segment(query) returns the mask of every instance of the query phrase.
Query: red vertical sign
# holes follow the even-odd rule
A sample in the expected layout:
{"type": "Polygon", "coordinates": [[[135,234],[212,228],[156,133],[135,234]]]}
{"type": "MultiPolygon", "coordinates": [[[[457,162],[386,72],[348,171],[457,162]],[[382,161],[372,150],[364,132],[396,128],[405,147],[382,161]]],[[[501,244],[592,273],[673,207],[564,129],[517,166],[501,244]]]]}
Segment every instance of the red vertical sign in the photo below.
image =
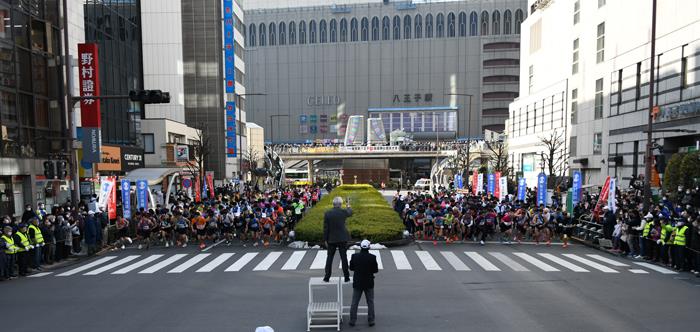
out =
{"type": "Polygon", "coordinates": [[[474,170],[473,172],[472,179],[472,189],[473,195],[477,195],[478,193],[478,170],[474,170]]]}
{"type": "Polygon", "coordinates": [[[495,182],[494,195],[495,197],[500,198],[500,180],[501,172],[495,172],[495,182]]]}
{"type": "Polygon", "coordinates": [[[198,175],[196,176],[195,177],[195,202],[201,202],[201,189],[200,176],[198,175]]]}
{"type": "Polygon", "coordinates": [[[215,195],[213,177],[213,173],[209,172],[207,172],[206,177],[207,185],[210,192],[210,196],[209,197],[213,198],[217,197],[215,195]]]}
{"type": "Polygon", "coordinates": [[[116,177],[110,177],[109,180],[112,183],[111,188],[111,192],[109,196],[107,207],[108,211],[108,217],[111,221],[112,220],[116,219],[117,215],[116,206],[116,177]]]}
{"type": "MultiPolygon", "coordinates": [[[[93,43],[86,43],[84,44],[78,44],[78,54],[80,94],[81,97],[96,96],[100,95],[99,71],[98,60],[98,45],[93,43]]],[[[100,101],[96,99],[85,99],[81,101],[81,127],[101,128],[100,101]]]]}

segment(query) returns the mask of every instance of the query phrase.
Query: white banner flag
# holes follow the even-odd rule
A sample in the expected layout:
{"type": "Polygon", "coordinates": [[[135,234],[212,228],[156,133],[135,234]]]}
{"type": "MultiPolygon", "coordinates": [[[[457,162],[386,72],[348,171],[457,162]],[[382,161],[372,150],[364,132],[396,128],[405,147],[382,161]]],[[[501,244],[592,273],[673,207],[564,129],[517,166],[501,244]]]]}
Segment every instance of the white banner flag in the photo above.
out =
{"type": "Polygon", "coordinates": [[[101,182],[100,193],[98,202],[97,203],[98,208],[101,207],[106,207],[113,183],[110,179],[106,177],[101,180],[101,182]]]}
{"type": "Polygon", "coordinates": [[[614,213],[616,212],[616,178],[611,178],[610,181],[610,186],[608,198],[608,205],[611,211],[614,213]]]}
{"type": "Polygon", "coordinates": [[[477,190],[477,194],[481,194],[483,190],[484,182],[484,174],[480,173],[478,175],[477,190]]]}
{"type": "Polygon", "coordinates": [[[499,200],[502,201],[506,198],[508,193],[507,186],[507,178],[503,177],[501,177],[500,176],[498,186],[499,184],[499,200]]]}

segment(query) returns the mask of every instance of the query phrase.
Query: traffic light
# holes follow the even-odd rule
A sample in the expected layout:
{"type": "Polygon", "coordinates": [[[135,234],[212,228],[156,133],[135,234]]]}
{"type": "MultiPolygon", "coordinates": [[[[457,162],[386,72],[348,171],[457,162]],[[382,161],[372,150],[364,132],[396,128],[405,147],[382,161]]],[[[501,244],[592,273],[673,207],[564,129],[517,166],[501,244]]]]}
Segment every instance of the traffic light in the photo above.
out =
{"type": "Polygon", "coordinates": [[[170,103],[170,96],[169,92],[164,92],[160,90],[131,90],[129,93],[129,99],[134,102],[142,102],[145,104],[153,104],[170,103]]]}
{"type": "Polygon", "coordinates": [[[60,160],[56,162],[56,174],[58,178],[59,179],[63,180],[67,178],[68,172],[68,163],[64,160],[60,160]]]}
{"type": "Polygon", "coordinates": [[[55,177],[55,165],[53,161],[46,161],[43,163],[44,167],[44,174],[47,179],[54,179],[55,177]]]}

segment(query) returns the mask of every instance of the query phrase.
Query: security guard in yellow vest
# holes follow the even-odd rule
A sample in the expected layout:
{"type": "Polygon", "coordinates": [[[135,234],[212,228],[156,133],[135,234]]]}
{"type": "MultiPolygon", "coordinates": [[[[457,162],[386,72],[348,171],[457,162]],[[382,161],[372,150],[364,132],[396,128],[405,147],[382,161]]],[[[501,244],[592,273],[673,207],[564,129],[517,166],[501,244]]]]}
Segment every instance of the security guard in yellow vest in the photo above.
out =
{"type": "Polygon", "coordinates": [[[30,252],[30,256],[27,258],[31,260],[32,269],[42,270],[41,267],[42,252],[45,240],[44,242],[42,233],[38,225],[40,220],[36,218],[32,218],[28,227],[28,235],[30,242],[35,248],[30,252]]]}
{"type": "Polygon", "coordinates": [[[685,264],[686,238],[688,231],[688,227],[685,223],[685,219],[682,218],[677,221],[675,229],[673,233],[673,249],[672,249],[674,253],[673,258],[673,264],[675,269],[681,270],[685,268],[685,264]]]}
{"type": "Polygon", "coordinates": [[[27,224],[19,224],[19,230],[13,236],[14,243],[18,247],[17,254],[16,258],[20,276],[26,276],[28,272],[28,265],[29,251],[33,249],[33,247],[30,242],[27,233],[27,224]]]}
{"type": "Polygon", "coordinates": [[[16,277],[14,273],[14,269],[16,253],[18,249],[14,242],[12,234],[12,228],[9,226],[5,226],[3,229],[2,235],[0,235],[0,280],[4,279],[8,279],[16,277]]]}
{"type": "Polygon", "coordinates": [[[662,263],[667,264],[669,263],[669,255],[670,247],[668,246],[672,244],[670,237],[674,229],[669,223],[669,220],[661,215],[660,216],[661,228],[660,237],[657,243],[660,247],[660,254],[662,263]]]}
{"type": "Polygon", "coordinates": [[[640,255],[643,257],[650,257],[650,251],[654,251],[648,246],[652,243],[647,239],[649,239],[650,231],[653,226],[653,215],[649,212],[644,219],[645,224],[642,230],[642,237],[640,240],[640,255]]]}

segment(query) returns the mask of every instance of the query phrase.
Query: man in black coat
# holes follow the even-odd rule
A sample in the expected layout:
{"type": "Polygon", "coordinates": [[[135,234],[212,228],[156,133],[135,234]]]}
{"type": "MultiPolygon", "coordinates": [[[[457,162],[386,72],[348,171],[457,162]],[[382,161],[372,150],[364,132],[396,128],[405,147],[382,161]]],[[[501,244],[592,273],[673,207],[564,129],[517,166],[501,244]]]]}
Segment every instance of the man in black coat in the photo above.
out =
{"type": "Polygon", "coordinates": [[[346,202],[346,209],[341,209],[343,201],[341,197],[335,197],[333,200],[333,208],[325,213],[323,231],[323,238],[327,247],[327,258],[325,268],[325,272],[324,281],[328,282],[331,276],[333,260],[336,250],[338,250],[341,257],[342,267],[346,283],[349,281],[349,276],[348,263],[346,253],[346,243],[350,240],[350,236],[345,224],[347,218],[352,215],[352,211],[349,202],[346,202]]]}
{"type": "Polygon", "coordinates": [[[361,243],[361,248],[360,253],[353,253],[350,264],[350,270],[354,271],[353,288],[353,296],[350,315],[350,326],[355,326],[359,301],[364,292],[367,303],[368,313],[368,321],[370,326],[374,326],[375,322],[374,303],[374,274],[378,272],[378,265],[375,255],[369,253],[370,241],[364,239],[361,243]]]}

